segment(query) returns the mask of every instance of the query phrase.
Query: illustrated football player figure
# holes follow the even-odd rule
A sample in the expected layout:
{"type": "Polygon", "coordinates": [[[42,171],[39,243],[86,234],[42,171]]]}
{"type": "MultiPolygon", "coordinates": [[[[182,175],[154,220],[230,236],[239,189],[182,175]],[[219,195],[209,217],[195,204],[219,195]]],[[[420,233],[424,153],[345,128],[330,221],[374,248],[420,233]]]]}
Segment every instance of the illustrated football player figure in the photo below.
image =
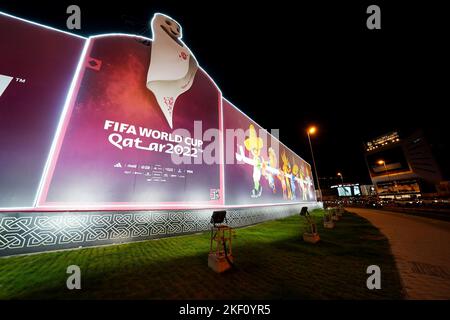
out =
{"type": "Polygon", "coordinates": [[[289,200],[293,200],[292,193],[292,188],[291,183],[292,185],[291,174],[291,165],[287,157],[285,152],[282,153],[282,157],[283,165],[282,170],[284,174],[285,183],[287,192],[285,199],[289,200]]]}
{"type": "Polygon", "coordinates": [[[268,150],[269,158],[270,159],[266,162],[263,161],[263,174],[266,178],[269,184],[269,186],[274,194],[276,193],[276,189],[273,171],[278,169],[277,168],[277,156],[273,148],[271,146],[268,150]],[[272,170],[268,170],[268,169],[272,169],[272,170]]]}
{"type": "Polygon", "coordinates": [[[173,128],[173,116],[174,110],[178,96],[190,89],[192,85],[198,66],[197,62],[190,50],[181,40],[182,36],[182,31],[180,26],[174,19],[162,14],[156,13],[151,21],[153,37],[151,52],[151,58],[147,76],[147,88],[152,91],[170,127],[173,128]]]}
{"type": "Polygon", "coordinates": [[[261,196],[262,191],[262,187],[260,183],[261,176],[262,174],[262,170],[263,160],[261,156],[261,150],[263,147],[263,139],[257,135],[254,125],[250,124],[249,129],[249,137],[244,141],[245,147],[251,154],[253,158],[253,174],[252,174],[254,185],[253,183],[253,188],[251,194],[251,198],[257,198],[261,196]]]}

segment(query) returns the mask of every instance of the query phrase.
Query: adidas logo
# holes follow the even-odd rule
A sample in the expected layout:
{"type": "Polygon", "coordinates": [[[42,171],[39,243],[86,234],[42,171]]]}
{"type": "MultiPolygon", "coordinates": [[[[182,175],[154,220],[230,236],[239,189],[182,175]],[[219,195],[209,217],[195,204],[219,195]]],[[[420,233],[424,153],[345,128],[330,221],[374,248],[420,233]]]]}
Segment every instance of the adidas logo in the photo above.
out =
{"type": "Polygon", "coordinates": [[[118,163],[117,163],[113,166],[116,168],[122,168],[122,166],[120,162],[118,163]]]}

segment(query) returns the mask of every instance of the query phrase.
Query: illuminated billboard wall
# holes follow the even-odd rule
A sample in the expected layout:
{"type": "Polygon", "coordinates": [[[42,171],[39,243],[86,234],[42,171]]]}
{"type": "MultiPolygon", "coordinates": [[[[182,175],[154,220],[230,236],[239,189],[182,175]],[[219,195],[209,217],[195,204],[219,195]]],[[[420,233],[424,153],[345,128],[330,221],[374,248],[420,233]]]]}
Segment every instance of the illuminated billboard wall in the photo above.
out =
{"type": "Polygon", "coordinates": [[[348,185],[343,185],[331,186],[331,189],[337,189],[337,192],[338,196],[343,197],[361,196],[361,189],[359,185],[355,184],[346,184],[348,185]]]}
{"type": "MultiPolygon", "coordinates": [[[[6,140],[1,155],[0,208],[31,207],[42,210],[86,209],[113,210],[161,208],[202,208],[232,206],[252,206],[316,201],[311,166],[273,137],[222,97],[219,89],[198,63],[191,51],[182,41],[181,29],[177,22],[164,15],[156,14],[152,22],[153,39],[130,35],[116,34],[102,35],[84,39],[0,14],[0,39],[12,49],[0,63],[0,75],[23,77],[29,87],[20,89],[17,82],[0,96],[1,131],[0,139],[6,140]]],[[[11,79],[2,77],[0,86],[11,79]]]]}
{"type": "Polygon", "coordinates": [[[311,166],[274,137],[226,100],[223,100],[223,114],[225,133],[225,197],[227,205],[241,205],[287,203],[303,201],[316,201],[311,166]]]}
{"type": "Polygon", "coordinates": [[[139,204],[178,205],[189,204],[207,205],[220,204],[220,164],[195,164],[209,144],[217,142],[204,140],[201,130],[219,129],[220,92],[206,74],[200,69],[195,70],[189,90],[177,98],[169,117],[161,111],[158,98],[146,85],[148,71],[153,49],[150,42],[140,38],[120,35],[91,38],[84,62],[84,67],[79,77],[79,84],[72,103],[69,107],[66,123],[61,136],[61,140],[50,167],[48,178],[39,204],[59,206],[63,204],[115,206],[125,204],[139,204]],[[186,157],[187,163],[176,164],[173,160],[176,154],[186,157]],[[196,131],[196,123],[202,123],[196,131]]]}
{"type": "Polygon", "coordinates": [[[0,207],[30,207],[34,206],[36,195],[55,133],[62,111],[63,106],[85,42],[84,38],[36,25],[0,13],[0,143],[1,147],[0,156],[0,207]]]}

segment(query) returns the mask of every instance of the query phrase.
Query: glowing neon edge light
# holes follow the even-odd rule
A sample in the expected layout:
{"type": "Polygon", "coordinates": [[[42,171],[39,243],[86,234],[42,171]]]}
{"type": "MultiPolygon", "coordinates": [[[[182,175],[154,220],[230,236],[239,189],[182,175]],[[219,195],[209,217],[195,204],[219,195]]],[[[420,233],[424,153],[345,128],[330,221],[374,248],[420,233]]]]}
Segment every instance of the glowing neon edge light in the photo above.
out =
{"type": "Polygon", "coordinates": [[[85,43],[81,54],[79,59],[75,73],[72,79],[60,117],[58,124],[52,143],[41,178],[36,196],[34,202],[34,207],[38,206],[39,202],[41,199],[44,184],[46,180],[51,162],[52,162],[56,147],[59,135],[60,135],[72,97],[77,83],[78,78],[83,66],[88,48],[90,43],[90,38],[85,43]]]}
{"type": "Polygon", "coordinates": [[[0,11],[0,15],[15,19],[32,24],[43,28],[58,32],[68,35],[76,37],[83,39],[87,39],[88,38],[79,35],[62,30],[58,29],[45,25],[35,22],[22,18],[16,16],[0,11]]]}

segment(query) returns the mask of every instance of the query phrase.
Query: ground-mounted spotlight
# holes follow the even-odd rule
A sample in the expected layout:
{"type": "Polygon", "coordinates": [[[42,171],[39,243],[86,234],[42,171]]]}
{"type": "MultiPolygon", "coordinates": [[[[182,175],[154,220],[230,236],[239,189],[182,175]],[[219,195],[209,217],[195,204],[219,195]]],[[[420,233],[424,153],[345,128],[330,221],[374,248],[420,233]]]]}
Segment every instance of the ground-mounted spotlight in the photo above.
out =
{"type": "Polygon", "coordinates": [[[324,228],[328,229],[332,229],[335,227],[335,223],[332,218],[333,210],[335,209],[331,208],[327,208],[325,213],[324,216],[324,228]]]}
{"type": "Polygon", "coordinates": [[[331,208],[331,217],[332,221],[339,221],[341,216],[343,215],[339,215],[339,208],[331,208]]]}
{"type": "Polygon", "coordinates": [[[228,223],[226,216],[226,211],[224,210],[222,211],[214,211],[211,217],[211,221],[209,222],[214,226],[212,227],[216,227],[216,225],[219,225],[224,223],[228,223]]]}
{"type": "Polygon", "coordinates": [[[306,242],[313,243],[317,243],[320,239],[320,237],[317,231],[317,227],[314,221],[312,220],[310,215],[308,211],[308,207],[302,207],[300,214],[300,216],[304,216],[306,220],[308,225],[308,229],[307,231],[303,233],[303,240],[306,242]]]}
{"type": "Polygon", "coordinates": [[[336,214],[340,219],[342,217],[344,212],[345,212],[345,209],[341,206],[340,205],[337,209],[336,214]]]}
{"type": "Polygon", "coordinates": [[[208,266],[216,272],[219,273],[223,272],[234,266],[234,259],[232,253],[232,240],[233,232],[232,228],[227,225],[226,211],[214,211],[211,217],[211,227],[210,250],[208,257],[208,266]]]}

